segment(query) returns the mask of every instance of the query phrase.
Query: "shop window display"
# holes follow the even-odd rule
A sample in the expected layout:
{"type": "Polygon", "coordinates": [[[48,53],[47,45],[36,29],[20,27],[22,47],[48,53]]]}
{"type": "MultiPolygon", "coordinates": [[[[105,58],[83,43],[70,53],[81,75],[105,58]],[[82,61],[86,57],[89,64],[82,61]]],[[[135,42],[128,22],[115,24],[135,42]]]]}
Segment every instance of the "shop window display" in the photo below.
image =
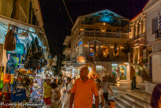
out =
{"type": "Polygon", "coordinates": [[[109,56],[109,51],[108,46],[102,46],[103,48],[103,57],[105,57],[105,58],[109,56]]]}
{"type": "Polygon", "coordinates": [[[112,74],[115,76],[116,80],[126,80],[127,67],[125,65],[113,64],[112,65],[112,74]]]}

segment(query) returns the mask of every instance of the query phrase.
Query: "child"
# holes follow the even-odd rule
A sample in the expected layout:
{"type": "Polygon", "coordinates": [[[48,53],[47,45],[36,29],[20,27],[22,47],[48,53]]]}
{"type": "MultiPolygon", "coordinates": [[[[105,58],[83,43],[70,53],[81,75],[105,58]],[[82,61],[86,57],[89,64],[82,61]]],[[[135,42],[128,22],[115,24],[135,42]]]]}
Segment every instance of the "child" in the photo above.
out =
{"type": "Polygon", "coordinates": [[[115,103],[115,101],[113,100],[108,100],[108,108],[116,108],[115,103]]]}
{"type": "Polygon", "coordinates": [[[52,93],[51,102],[51,108],[58,108],[59,106],[58,107],[60,96],[60,92],[58,86],[55,82],[51,83],[50,85],[52,89],[52,93]]]}

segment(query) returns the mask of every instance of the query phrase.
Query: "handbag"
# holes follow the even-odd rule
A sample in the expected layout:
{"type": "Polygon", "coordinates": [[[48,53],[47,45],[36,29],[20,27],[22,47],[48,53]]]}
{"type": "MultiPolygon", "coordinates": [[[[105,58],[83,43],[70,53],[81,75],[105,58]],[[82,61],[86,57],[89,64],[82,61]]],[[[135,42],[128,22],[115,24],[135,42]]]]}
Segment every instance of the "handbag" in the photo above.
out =
{"type": "Polygon", "coordinates": [[[22,101],[26,99],[26,90],[24,89],[18,89],[15,91],[11,92],[11,100],[12,102],[16,102],[19,101],[17,102],[22,101]]]}
{"type": "Polygon", "coordinates": [[[8,53],[13,54],[24,54],[24,45],[21,43],[16,43],[16,49],[12,51],[8,51],[8,53]]]}
{"type": "Polygon", "coordinates": [[[14,34],[12,30],[9,30],[5,37],[4,48],[5,50],[10,51],[15,50],[16,46],[16,43],[14,34]]]}

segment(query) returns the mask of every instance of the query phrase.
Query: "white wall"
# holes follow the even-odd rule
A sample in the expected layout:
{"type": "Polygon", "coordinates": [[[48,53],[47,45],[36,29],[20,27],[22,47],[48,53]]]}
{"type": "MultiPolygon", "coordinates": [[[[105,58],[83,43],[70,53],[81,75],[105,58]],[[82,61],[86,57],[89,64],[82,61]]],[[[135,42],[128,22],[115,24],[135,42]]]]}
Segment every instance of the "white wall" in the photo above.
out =
{"type": "Polygon", "coordinates": [[[153,55],[152,58],[152,81],[155,83],[161,83],[161,55],[153,55]]]}
{"type": "Polygon", "coordinates": [[[158,17],[158,12],[159,10],[161,14],[161,6],[159,5],[157,6],[148,12],[147,13],[146,26],[147,39],[147,43],[151,43],[151,42],[155,41],[155,34],[152,34],[152,19],[158,17]],[[159,6],[160,6],[160,7],[159,8],[159,6]]]}

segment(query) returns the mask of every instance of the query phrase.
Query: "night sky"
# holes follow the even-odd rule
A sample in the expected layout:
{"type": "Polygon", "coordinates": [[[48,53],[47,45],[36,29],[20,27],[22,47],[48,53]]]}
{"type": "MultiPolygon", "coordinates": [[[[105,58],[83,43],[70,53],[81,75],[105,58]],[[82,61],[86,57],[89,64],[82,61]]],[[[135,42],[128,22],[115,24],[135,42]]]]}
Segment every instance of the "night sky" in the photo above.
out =
{"type": "MultiPolygon", "coordinates": [[[[72,29],[72,24],[68,16],[64,6],[63,4],[63,0],[40,0],[40,4],[44,22],[44,26],[48,40],[51,52],[54,55],[62,55],[63,47],[64,49],[63,42],[64,40],[66,35],[70,35],[71,27],[72,29]]],[[[79,16],[106,9],[108,9],[121,15],[129,19],[131,19],[135,16],[140,12],[141,12],[143,7],[144,7],[148,0],[64,0],[71,16],[74,23],[76,19],[79,16]]],[[[59,57],[63,58],[62,56],[59,57]]]]}

